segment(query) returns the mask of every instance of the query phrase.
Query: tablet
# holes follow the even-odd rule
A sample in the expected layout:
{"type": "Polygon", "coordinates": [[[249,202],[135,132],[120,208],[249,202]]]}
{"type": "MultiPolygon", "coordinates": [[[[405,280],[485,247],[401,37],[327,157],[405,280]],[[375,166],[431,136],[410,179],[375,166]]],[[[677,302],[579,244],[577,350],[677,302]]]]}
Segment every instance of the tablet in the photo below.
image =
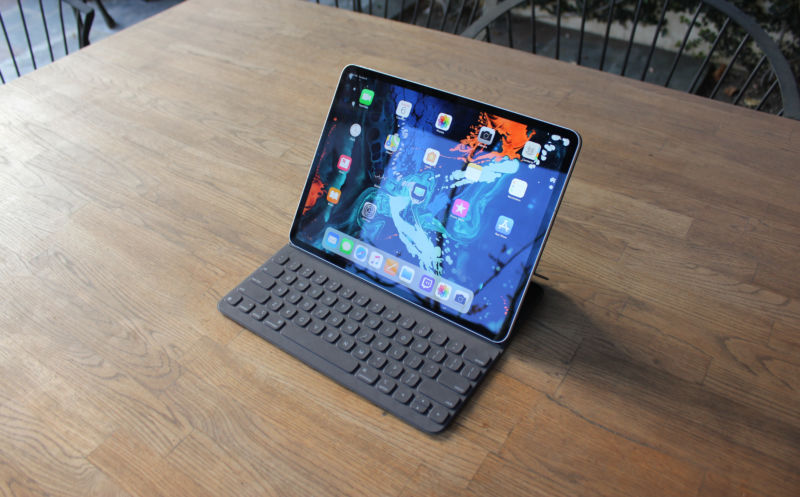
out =
{"type": "Polygon", "coordinates": [[[581,146],[580,136],[570,129],[362,67],[348,66],[343,70],[310,170],[290,233],[291,243],[384,290],[492,342],[506,341],[519,312],[528,283],[536,267],[581,146]]]}

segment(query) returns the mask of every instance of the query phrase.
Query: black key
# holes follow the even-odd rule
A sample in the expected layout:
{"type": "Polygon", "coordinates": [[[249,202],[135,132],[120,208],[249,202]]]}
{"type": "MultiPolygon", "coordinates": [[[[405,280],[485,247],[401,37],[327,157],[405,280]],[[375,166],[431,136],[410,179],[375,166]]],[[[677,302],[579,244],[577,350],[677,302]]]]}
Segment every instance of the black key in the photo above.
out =
{"type": "Polygon", "coordinates": [[[282,284],[281,284],[277,286],[272,290],[272,293],[278,297],[282,297],[287,293],[289,292],[289,288],[286,286],[282,284]]]}
{"type": "Polygon", "coordinates": [[[366,366],[361,367],[356,375],[357,378],[371,385],[375,383],[378,379],[380,375],[379,375],[378,371],[366,366]]]}
{"type": "Polygon", "coordinates": [[[395,326],[388,324],[384,324],[380,329],[380,333],[385,336],[390,338],[394,336],[397,332],[397,328],[395,326]]]}
{"type": "Polygon", "coordinates": [[[410,317],[404,317],[399,323],[400,326],[408,330],[412,329],[416,323],[414,319],[410,317]]]}
{"type": "Polygon", "coordinates": [[[297,276],[294,274],[290,273],[286,273],[281,277],[280,281],[285,284],[287,285],[291,285],[293,283],[297,280],[297,276]]]}
{"type": "Polygon", "coordinates": [[[455,354],[460,354],[464,349],[464,345],[460,342],[453,340],[452,340],[447,344],[446,349],[449,351],[455,354]]]}
{"type": "Polygon", "coordinates": [[[363,307],[369,304],[370,300],[369,296],[364,295],[360,295],[354,300],[355,304],[356,304],[362,307],[363,307]]]}
{"type": "Polygon", "coordinates": [[[333,307],[336,303],[338,299],[337,298],[334,294],[327,294],[326,292],[325,296],[320,299],[320,302],[324,305],[328,306],[329,307],[333,307]]]}
{"type": "Polygon", "coordinates": [[[238,305],[237,310],[238,308],[241,312],[248,313],[253,310],[254,306],[256,305],[252,302],[245,300],[238,305]]]}
{"type": "Polygon", "coordinates": [[[353,373],[359,366],[358,361],[353,358],[348,354],[336,348],[325,345],[316,337],[308,333],[304,330],[296,328],[290,326],[283,330],[282,334],[302,346],[320,356],[349,373],[353,373]]]}
{"type": "Polygon", "coordinates": [[[460,375],[444,370],[439,376],[437,380],[440,383],[446,386],[459,394],[465,395],[469,390],[471,385],[470,382],[460,375]]]}
{"type": "Polygon", "coordinates": [[[338,347],[347,352],[351,351],[355,347],[356,343],[354,338],[348,336],[344,336],[338,343],[338,347]]]}
{"type": "Polygon", "coordinates": [[[309,328],[309,332],[310,331],[316,335],[318,335],[322,333],[326,328],[326,326],[318,321],[314,321],[309,328]]]}
{"type": "Polygon", "coordinates": [[[327,276],[326,276],[322,274],[318,274],[312,279],[312,283],[316,284],[317,285],[323,285],[328,280],[327,276]]]}
{"type": "Polygon", "coordinates": [[[351,288],[344,287],[339,293],[339,296],[348,300],[354,297],[356,293],[356,291],[351,288]]]}
{"type": "Polygon", "coordinates": [[[379,381],[377,385],[377,389],[385,394],[389,395],[393,392],[397,385],[395,382],[387,378],[384,378],[379,381]]]}
{"type": "Polygon", "coordinates": [[[296,315],[297,314],[297,310],[291,307],[285,307],[280,313],[282,317],[286,319],[290,319],[296,315]]]}
{"type": "Polygon", "coordinates": [[[387,339],[383,337],[379,337],[372,345],[372,348],[379,351],[380,352],[385,352],[389,347],[391,342],[387,339]]]}
{"type": "Polygon", "coordinates": [[[306,299],[300,304],[299,308],[304,311],[309,312],[313,310],[316,305],[314,301],[312,300],[306,299]]]}
{"type": "Polygon", "coordinates": [[[369,358],[368,364],[376,369],[380,369],[386,364],[387,360],[384,355],[374,354],[370,360],[369,358]]]}
{"type": "Polygon", "coordinates": [[[419,339],[414,341],[411,347],[412,350],[420,354],[424,354],[428,351],[429,347],[427,341],[419,339]]]}
{"type": "Polygon", "coordinates": [[[263,269],[266,273],[274,278],[279,278],[284,272],[283,268],[276,264],[272,262],[268,262],[263,269]]]}
{"type": "Polygon", "coordinates": [[[413,400],[411,404],[411,408],[421,414],[425,414],[431,406],[431,402],[424,398],[418,396],[413,400]]]}
{"type": "Polygon", "coordinates": [[[340,336],[340,334],[337,330],[333,329],[329,330],[328,330],[322,335],[323,339],[330,343],[334,343],[340,336]]]}
{"type": "Polygon", "coordinates": [[[394,399],[402,404],[408,404],[414,396],[412,391],[407,387],[400,385],[397,390],[393,396],[394,399]]]}
{"type": "Polygon", "coordinates": [[[431,331],[431,327],[424,325],[420,325],[415,328],[414,333],[422,338],[426,338],[430,335],[431,331]]]}
{"type": "Polygon", "coordinates": [[[478,379],[481,373],[481,369],[479,367],[469,364],[467,364],[461,372],[462,376],[463,376],[469,380],[474,381],[478,379]]]}
{"type": "Polygon", "coordinates": [[[403,362],[407,366],[413,369],[418,369],[422,365],[423,359],[417,354],[412,353],[407,356],[403,362]]]}
{"type": "Polygon", "coordinates": [[[344,318],[340,315],[336,314],[332,314],[325,322],[335,327],[339,327],[344,321],[344,318]]]}
{"type": "Polygon", "coordinates": [[[342,284],[335,280],[330,280],[325,287],[328,291],[334,292],[338,291],[340,287],[341,288],[342,284]]]}
{"type": "Polygon", "coordinates": [[[373,302],[369,305],[368,310],[376,314],[380,314],[383,310],[385,307],[384,305],[378,302],[373,302]]]}
{"type": "Polygon", "coordinates": [[[276,299],[274,300],[268,304],[269,309],[274,312],[276,312],[280,310],[283,306],[283,302],[280,300],[276,299]]]}
{"type": "Polygon", "coordinates": [[[297,325],[301,327],[305,327],[311,320],[311,319],[308,315],[304,314],[301,314],[297,316],[294,321],[297,325]]]}
{"type": "Polygon", "coordinates": [[[391,349],[388,354],[391,358],[398,360],[398,361],[403,359],[404,358],[406,354],[406,350],[398,345],[394,345],[391,349]]]}
{"type": "Polygon", "coordinates": [[[276,262],[277,264],[282,265],[286,263],[289,259],[289,256],[285,254],[278,254],[272,258],[272,261],[276,262]]]}
{"type": "Polygon", "coordinates": [[[368,344],[374,339],[375,335],[371,331],[367,330],[361,330],[356,337],[358,341],[368,344]]]}
{"type": "Polygon", "coordinates": [[[311,278],[315,272],[313,268],[307,266],[302,269],[299,274],[303,277],[306,278],[311,278]]]}
{"type": "Polygon", "coordinates": [[[402,382],[412,388],[414,388],[418,385],[421,380],[421,376],[418,373],[411,371],[405,373],[402,382]]]}
{"type": "Polygon", "coordinates": [[[392,309],[390,309],[383,313],[383,318],[391,322],[395,321],[399,318],[400,314],[398,310],[392,309]]]}
{"type": "Polygon", "coordinates": [[[330,310],[324,307],[318,307],[313,313],[314,317],[318,318],[319,319],[324,319],[330,314],[330,310]]]}
{"type": "Polygon", "coordinates": [[[314,299],[318,299],[322,294],[323,296],[324,290],[320,287],[313,287],[308,293],[309,296],[314,299]]]}
{"type": "Polygon", "coordinates": [[[378,328],[382,323],[382,322],[379,318],[372,316],[366,320],[365,325],[366,326],[374,330],[378,328]]]}
{"type": "Polygon", "coordinates": [[[404,346],[408,345],[412,340],[413,336],[410,332],[406,331],[402,331],[396,336],[395,341],[404,346]]]}
{"type": "Polygon", "coordinates": [[[349,302],[345,301],[341,301],[335,305],[335,310],[343,314],[347,313],[351,310],[352,306],[349,302]]]}
{"type": "Polygon", "coordinates": [[[280,330],[285,324],[284,320],[276,315],[270,314],[263,322],[272,328],[276,330],[280,330]]]}
{"type": "Polygon", "coordinates": [[[238,291],[249,298],[260,304],[264,304],[270,297],[269,293],[265,290],[257,285],[249,281],[245,281],[242,285],[238,287],[238,291]]]}
{"type": "Polygon", "coordinates": [[[301,292],[305,292],[310,286],[309,282],[305,280],[300,280],[295,283],[294,288],[301,292]]]}
{"type": "Polygon", "coordinates": [[[349,335],[353,335],[359,330],[359,326],[356,324],[352,322],[346,322],[342,328],[343,332],[349,335]]]}
{"type": "Polygon", "coordinates": [[[458,405],[460,401],[460,397],[454,392],[440,385],[435,381],[427,380],[423,380],[419,386],[418,391],[438,402],[451,409],[455,409],[458,405]]]}
{"type": "Polygon", "coordinates": [[[436,362],[441,362],[446,358],[446,354],[443,348],[438,347],[434,347],[428,352],[427,357],[429,359],[436,362]]]}
{"type": "Polygon", "coordinates": [[[438,332],[434,332],[430,339],[430,341],[436,345],[442,346],[446,343],[448,339],[447,335],[440,331],[436,331],[438,332]]]}
{"type": "Polygon", "coordinates": [[[440,369],[438,365],[432,362],[427,362],[423,367],[421,371],[423,375],[433,378],[439,373],[440,369]]]}
{"type": "Polygon", "coordinates": [[[452,371],[457,372],[463,367],[463,361],[459,356],[451,355],[445,363],[445,366],[452,371]]]}
{"type": "Polygon", "coordinates": [[[295,272],[301,268],[302,264],[298,261],[293,261],[286,266],[290,271],[291,271],[295,272]]]}
{"type": "Polygon", "coordinates": [[[303,298],[301,293],[296,292],[291,292],[286,299],[289,303],[290,303],[294,305],[298,302],[303,298]]]}
{"type": "Polygon", "coordinates": [[[269,276],[258,273],[255,273],[249,280],[253,282],[264,289],[269,290],[275,285],[275,280],[269,276]]]}
{"type": "Polygon", "coordinates": [[[395,379],[401,376],[405,369],[397,362],[391,361],[384,370],[385,373],[395,379]]]}
{"type": "Polygon", "coordinates": [[[266,316],[267,316],[268,312],[265,308],[260,308],[251,313],[251,317],[259,321],[263,320],[266,316]]]}
{"type": "Polygon", "coordinates": [[[354,320],[358,322],[360,322],[366,317],[366,313],[364,310],[360,309],[354,309],[354,310],[350,312],[349,317],[354,320]]]}
{"type": "Polygon", "coordinates": [[[231,305],[235,306],[242,300],[242,296],[241,296],[237,294],[233,294],[226,297],[226,302],[231,305]]]}
{"type": "Polygon", "coordinates": [[[479,366],[484,367],[488,366],[491,361],[491,359],[489,355],[479,350],[472,348],[468,348],[463,355],[464,359],[473,362],[479,366]]]}
{"type": "Polygon", "coordinates": [[[448,420],[449,414],[447,410],[439,406],[434,406],[429,415],[431,420],[438,424],[443,424],[448,420]]]}
{"type": "Polygon", "coordinates": [[[362,344],[358,344],[351,354],[355,357],[360,360],[365,360],[371,354],[371,350],[366,346],[362,344]]]}

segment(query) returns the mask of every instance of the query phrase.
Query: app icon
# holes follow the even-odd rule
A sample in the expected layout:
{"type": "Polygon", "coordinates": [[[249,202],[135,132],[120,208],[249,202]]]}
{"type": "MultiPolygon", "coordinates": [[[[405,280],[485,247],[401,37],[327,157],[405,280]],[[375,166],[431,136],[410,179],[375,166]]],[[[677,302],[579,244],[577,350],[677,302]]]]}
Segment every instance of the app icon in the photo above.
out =
{"type": "Polygon", "coordinates": [[[341,194],[341,190],[338,189],[334,187],[330,187],[327,196],[327,200],[331,203],[336,205],[339,201],[341,194]]]}
{"type": "Polygon", "coordinates": [[[400,280],[406,283],[410,283],[413,279],[415,272],[411,267],[407,266],[402,266],[404,267],[400,270],[399,277],[400,280]]]}
{"type": "Polygon", "coordinates": [[[469,297],[467,293],[461,290],[456,290],[454,293],[453,299],[455,303],[462,306],[466,305],[467,302],[469,297]]]}
{"type": "Polygon", "coordinates": [[[395,276],[398,271],[399,265],[398,261],[391,259],[386,259],[385,266],[384,264],[383,271],[390,275],[395,276]]]}
{"type": "Polygon", "coordinates": [[[527,159],[534,160],[539,158],[539,154],[541,149],[541,145],[535,142],[528,141],[523,148],[522,152],[522,156],[527,159]]]}
{"type": "Polygon", "coordinates": [[[353,251],[354,245],[352,240],[348,238],[343,238],[341,242],[340,249],[344,254],[348,254],[348,255],[353,251]]]}
{"type": "Polygon", "coordinates": [[[432,277],[425,275],[421,277],[419,284],[419,289],[420,289],[426,292],[430,292],[433,288],[435,281],[432,277]]]}
{"type": "Polygon", "coordinates": [[[412,201],[419,203],[423,201],[427,193],[427,188],[423,185],[418,183],[414,183],[411,188],[411,195],[412,201]]]}
{"type": "Polygon", "coordinates": [[[440,155],[439,151],[431,148],[428,148],[425,153],[423,160],[424,164],[431,166],[435,166],[439,159],[440,155]]]}
{"type": "Polygon", "coordinates": [[[333,248],[337,248],[339,244],[339,235],[335,233],[329,233],[326,238],[326,244],[331,247],[333,248]]]}
{"type": "Polygon", "coordinates": [[[396,115],[401,118],[407,118],[410,114],[413,105],[409,102],[402,99],[398,104],[396,110],[396,115]]]}
{"type": "Polygon", "coordinates": [[[479,181],[481,174],[482,170],[482,166],[474,163],[468,163],[465,172],[465,178],[470,181],[475,182],[479,181]]]}
{"type": "Polygon", "coordinates": [[[384,146],[387,151],[394,152],[399,148],[400,138],[398,134],[387,135],[384,146]]]}
{"type": "Polygon", "coordinates": [[[357,261],[362,262],[366,260],[368,252],[368,250],[365,246],[361,245],[357,245],[354,252],[354,257],[357,261]]]}
{"type": "Polygon", "coordinates": [[[364,219],[369,220],[373,219],[377,211],[376,205],[370,202],[365,202],[361,210],[361,215],[364,219]]]}
{"type": "Polygon", "coordinates": [[[495,135],[495,130],[491,128],[486,126],[482,126],[480,130],[478,135],[478,139],[479,143],[486,145],[490,145],[494,139],[495,135]]]}
{"type": "Polygon", "coordinates": [[[444,113],[440,113],[437,118],[435,125],[436,128],[442,131],[446,131],[450,128],[452,121],[452,116],[444,113]]]}
{"type": "Polygon", "coordinates": [[[372,103],[374,95],[374,91],[367,89],[363,89],[360,95],[359,99],[359,103],[363,105],[368,106],[372,103]]]}
{"type": "Polygon", "coordinates": [[[509,194],[514,197],[521,198],[524,196],[527,188],[527,182],[518,178],[514,178],[511,182],[508,191],[509,194]]]}
{"type": "Polygon", "coordinates": [[[451,210],[451,213],[456,216],[461,218],[466,217],[469,210],[469,202],[462,199],[456,199],[451,210]]]}
{"type": "Polygon", "coordinates": [[[451,293],[452,287],[446,283],[440,282],[437,286],[435,291],[436,297],[442,300],[446,300],[449,299],[451,293]]]}
{"type": "Polygon", "coordinates": [[[500,215],[497,220],[495,228],[496,232],[508,236],[512,229],[514,224],[514,220],[506,216],[500,215]]]}
{"type": "Polygon", "coordinates": [[[383,262],[383,255],[377,252],[372,252],[369,257],[368,264],[372,267],[376,269],[380,268],[383,262]]]}
{"type": "Polygon", "coordinates": [[[350,170],[350,168],[352,161],[351,157],[344,155],[340,155],[337,165],[337,168],[342,171],[346,172],[350,170]]]}
{"type": "Polygon", "coordinates": [[[356,123],[350,126],[350,133],[353,138],[354,138],[358,137],[361,133],[361,126],[356,123]]]}

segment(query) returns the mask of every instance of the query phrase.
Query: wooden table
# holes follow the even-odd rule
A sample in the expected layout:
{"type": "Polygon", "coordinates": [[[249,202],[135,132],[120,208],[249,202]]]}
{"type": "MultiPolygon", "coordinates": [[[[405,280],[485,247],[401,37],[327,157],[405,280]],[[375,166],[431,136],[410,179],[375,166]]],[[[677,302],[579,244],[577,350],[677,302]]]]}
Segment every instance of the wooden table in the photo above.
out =
{"type": "Polygon", "coordinates": [[[473,40],[298,1],[192,0],[0,89],[0,495],[285,496],[570,495],[800,496],[800,164],[800,123],[715,102],[473,40]],[[452,428],[439,437],[418,432],[222,317],[215,302],[287,240],[291,220],[339,72],[348,63],[358,63],[572,127],[582,133],[585,144],[539,270],[549,277],[543,301],[519,326],[509,349],[452,428]]]}

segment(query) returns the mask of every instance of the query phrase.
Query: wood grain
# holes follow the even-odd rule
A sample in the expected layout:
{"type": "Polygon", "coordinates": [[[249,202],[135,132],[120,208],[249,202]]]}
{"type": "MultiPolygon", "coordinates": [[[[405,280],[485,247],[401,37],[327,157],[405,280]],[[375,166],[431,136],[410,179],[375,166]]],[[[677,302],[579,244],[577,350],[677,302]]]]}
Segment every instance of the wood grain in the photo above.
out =
{"type": "Polygon", "coordinates": [[[191,0],[0,88],[0,477],[0,495],[232,495],[417,495],[795,496],[800,494],[800,292],[799,123],[477,41],[302,1],[191,0]],[[451,429],[436,438],[420,433],[219,315],[215,302],[287,240],[293,212],[342,66],[360,64],[575,128],[583,135],[584,147],[538,271],[550,277],[538,307],[528,306],[506,353],[451,429]]]}

